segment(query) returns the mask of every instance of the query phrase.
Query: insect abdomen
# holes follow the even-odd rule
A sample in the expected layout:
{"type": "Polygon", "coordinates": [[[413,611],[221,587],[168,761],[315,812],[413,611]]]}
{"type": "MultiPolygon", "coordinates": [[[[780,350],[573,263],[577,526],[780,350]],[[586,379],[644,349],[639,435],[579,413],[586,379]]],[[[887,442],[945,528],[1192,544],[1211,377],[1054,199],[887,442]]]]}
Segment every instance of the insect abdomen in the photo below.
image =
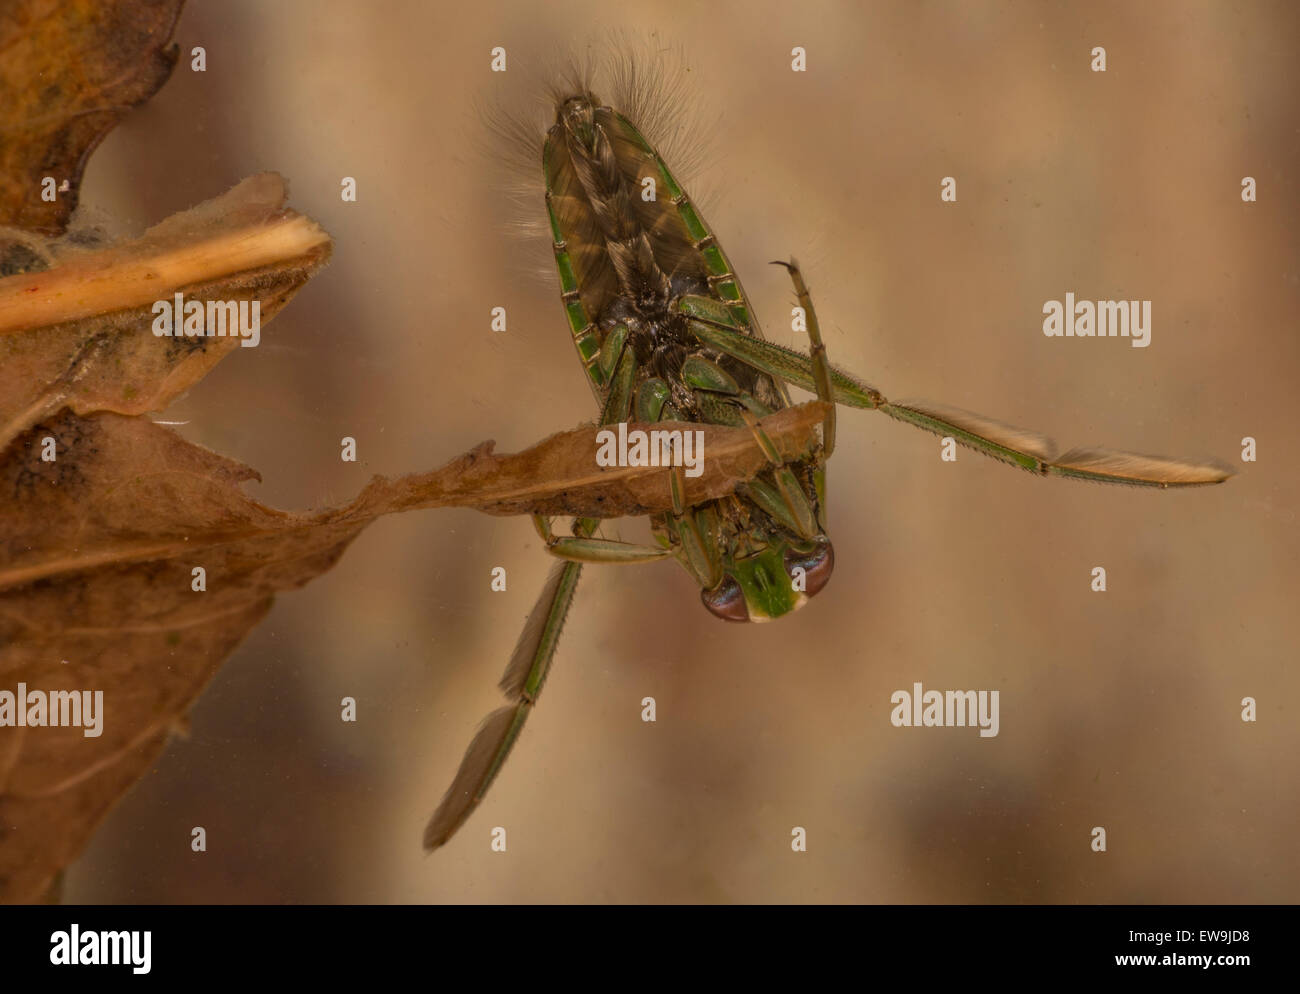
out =
{"type": "Polygon", "coordinates": [[[584,95],[566,99],[559,111],[556,129],[561,130],[573,169],[585,193],[591,214],[605,241],[605,248],[625,296],[639,302],[666,301],[669,291],[669,280],[658,264],[647,232],[632,208],[632,195],[618,162],[608,128],[615,123],[608,109],[596,109],[584,95]]]}
{"type": "MultiPolygon", "coordinates": [[[[627,343],[637,350],[640,376],[657,375],[676,381],[674,355],[696,350],[682,320],[672,313],[673,298],[685,294],[708,295],[729,309],[732,326],[761,338],[744,294],[719,244],[662,159],[630,120],[583,88],[556,98],[555,123],[548,129],[543,151],[546,198],[564,304],[579,355],[598,400],[604,406],[616,356],[603,355],[609,336],[617,327],[627,327],[627,343]]],[[[733,360],[719,360],[770,410],[789,402],[783,390],[766,377],[733,360]]]]}

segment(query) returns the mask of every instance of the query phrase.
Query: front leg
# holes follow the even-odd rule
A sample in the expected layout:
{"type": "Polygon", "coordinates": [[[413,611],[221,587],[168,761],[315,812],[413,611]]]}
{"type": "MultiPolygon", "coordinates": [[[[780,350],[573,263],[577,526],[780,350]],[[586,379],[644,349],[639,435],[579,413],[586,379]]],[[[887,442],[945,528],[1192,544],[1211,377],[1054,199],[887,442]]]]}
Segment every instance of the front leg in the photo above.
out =
{"type": "Polygon", "coordinates": [[[823,458],[828,460],[834,449],[836,421],[836,408],[833,401],[832,372],[821,335],[817,318],[810,294],[797,264],[793,258],[788,262],[776,261],[771,264],[783,266],[791,277],[799,304],[804,312],[810,344],[810,360],[815,392],[819,400],[831,403],[823,425],[823,458]]]}
{"type": "Polygon", "coordinates": [[[657,561],[671,556],[672,552],[665,548],[639,545],[613,540],[591,538],[584,519],[575,523],[575,537],[558,537],[554,535],[548,518],[534,514],[533,522],[549,553],[561,559],[578,563],[637,563],[657,561]]]}

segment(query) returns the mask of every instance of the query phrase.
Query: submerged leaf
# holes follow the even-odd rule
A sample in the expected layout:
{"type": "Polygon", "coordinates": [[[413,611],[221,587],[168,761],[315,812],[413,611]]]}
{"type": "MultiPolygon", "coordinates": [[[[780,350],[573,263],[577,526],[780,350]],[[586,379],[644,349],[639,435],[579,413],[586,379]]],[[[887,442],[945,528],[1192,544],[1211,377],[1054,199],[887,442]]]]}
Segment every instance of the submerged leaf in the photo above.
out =
{"type": "MultiPolygon", "coordinates": [[[[393,483],[377,477],[345,513],[382,513],[416,507],[449,506],[471,507],[495,515],[536,514],[608,518],[643,515],[672,509],[671,468],[652,466],[597,466],[598,434],[607,429],[590,426],[556,434],[521,453],[498,458],[487,442],[433,473],[405,477],[393,483]]],[[[750,429],[680,422],[627,425],[627,432],[700,431],[701,476],[683,475],[685,502],[692,505],[725,496],[769,466],[768,462],[750,429]]],[[[826,405],[816,401],[775,412],[759,422],[783,460],[792,461],[806,454],[815,443],[826,405]]]]}
{"type": "MultiPolygon", "coordinates": [[[[117,797],[147,769],[226,655],[266,613],[276,592],[298,588],[332,567],[365,524],[382,514],[423,507],[463,506],[501,515],[537,511],[605,516],[670,509],[669,467],[597,468],[595,425],[560,433],[517,455],[495,455],[487,442],[438,470],[392,480],[377,478],[345,507],[313,513],[289,513],[264,506],[243,492],[242,483],[259,478],[253,470],[186,441],[173,431],[148,420],[104,412],[84,418],[66,410],[15,439],[0,458],[0,690],[103,690],[102,734],[87,738],[80,727],[0,728],[0,901],[34,901],[61,867],[77,854],[117,797]],[[59,456],[52,463],[41,459],[42,439],[52,438],[59,456]],[[203,568],[204,591],[194,590],[197,567],[203,568]]],[[[722,496],[768,465],[750,430],[708,427],[705,436],[704,474],[687,480],[688,500],[722,496]]],[[[761,422],[780,452],[792,458],[814,444],[823,406],[815,403],[777,413],[761,422]]]]}
{"type": "Polygon", "coordinates": [[[0,223],[48,235],[62,234],[77,203],[82,171],[91,152],[129,109],[149,99],[167,80],[177,59],[177,47],[169,44],[183,0],[64,0],[54,5],[36,0],[7,0],[0,8],[0,134],[0,223]],[[51,176],[58,191],[53,201],[41,198],[42,180],[51,176]]]}
{"type": "Polygon", "coordinates": [[[283,207],[288,192],[280,175],[267,173],[248,178],[225,194],[165,220],[137,240],[99,251],[74,254],[55,267],[0,279],[0,447],[28,426],[66,406],[81,414],[103,410],[132,415],[162,409],[243,342],[239,336],[160,336],[152,333],[154,301],[171,301],[182,288],[184,301],[258,302],[261,324],[268,322],[330,257],[330,237],[312,220],[283,207]]]}

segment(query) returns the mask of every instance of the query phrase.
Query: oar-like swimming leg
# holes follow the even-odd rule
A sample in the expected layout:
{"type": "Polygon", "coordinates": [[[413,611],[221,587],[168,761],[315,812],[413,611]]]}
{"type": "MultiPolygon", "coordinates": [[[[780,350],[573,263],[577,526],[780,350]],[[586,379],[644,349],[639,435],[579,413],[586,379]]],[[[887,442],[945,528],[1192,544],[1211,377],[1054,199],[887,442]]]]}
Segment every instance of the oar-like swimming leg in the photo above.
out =
{"type": "MultiPolygon", "coordinates": [[[[472,740],[454,780],[425,829],[424,846],[429,852],[447,842],[480,803],[517,739],[546,679],[564,621],[573,599],[584,562],[646,562],[672,555],[669,550],[591,538],[601,521],[590,517],[575,520],[572,538],[554,536],[548,519],[535,516],[533,520],[549,551],[566,560],[553,570],[525,625],[499,686],[511,702],[488,716],[472,740]]],[[[616,335],[603,363],[594,363],[609,383],[609,392],[601,417],[601,424],[613,424],[628,418],[635,375],[635,356],[624,344],[625,335],[616,335]]]]}
{"type": "MultiPolygon", "coordinates": [[[[926,402],[890,403],[880,392],[833,366],[830,370],[830,388],[836,404],[879,410],[894,418],[955,441],[988,456],[1035,473],[1102,482],[1162,488],[1218,484],[1233,474],[1217,462],[1198,462],[1099,448],[1075,448],[1058,457],[1054,443],[1044,436],[967,411],[926,402]]],[[[678,309],[689,318],[691,330],[699,340],[774,377],[809,390],[818,390],[817,359],[748,335],[736,326],[725,309],[705,297],[681,297],[678,309]]]]}
{"type": "Polygon", "coordinates": [[[528,619],[499,686],[512,703],[492,713],[480,727],[466,753],[454,780],[427,826],[424,838],[425,849],[431,851],[450,839],[483,798],[518,737],[546,679],[563,625],[574,595],[584,562],[622,563],[654,561],[672,555],[671,551],[591,538],[601,520],[586,518],[575,521],[573,538],[556,538],[546,518],[533,518],[550,552],[568,561],[556,565],[528,619]]]}
{"type": "MultiPolygon", "coordinates": [[[[817,393],[815,365],[810,356],[747,334],[734,320],[728,309],[711,298],[695,295],[684,295],[675,301],[674,306],[677,311],[687,317],[690,329],[697,339],[721,352],[732,356],[777,379],[817,393]]],[[[846,406],[873,409],[886,402],[884,396],[873,388],[845,372],[827,364],[829,368],[830,388],[835,403],[846,406]]]]}
{"type": "MultiPolygon", "coordinates": [[[[482,723],[464,757],[455,778],[426,827],[424,841],[425,851],[432,851],[447,842],[479,804],[508,755],[540,693],[558,642],[559,635],[576,590],[582,567],[578,562],[556,564],[522,632],[500,686],[512,703],[495,711],[482,723]]],[[[577,529],[595,528],[596,520],[583,519],[577,529]]]]}

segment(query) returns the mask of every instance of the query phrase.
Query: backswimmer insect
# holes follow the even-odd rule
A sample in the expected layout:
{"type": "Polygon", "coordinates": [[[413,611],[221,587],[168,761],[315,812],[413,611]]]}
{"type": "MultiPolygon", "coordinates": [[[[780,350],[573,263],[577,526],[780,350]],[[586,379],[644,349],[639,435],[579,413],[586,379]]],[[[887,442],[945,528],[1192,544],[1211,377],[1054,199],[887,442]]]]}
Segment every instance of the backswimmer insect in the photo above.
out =
{"type": "Polygon", "coordinates": [[[968,412],[932,404],[888,402],[880,392],[829,364],[809,290],[795,261],[777,263],[787,270],[807,322],[810,355],[765,342],[751,304],[718,239],[637,119],[655,116],[648,88],[663,80],[662,65],[641,66],[621,56],[608,67],[615,99],[607,104],[593,88],[589,74],[577,73],[552,90],[553,124],[532,143],[546,188],[535,209],[545,212],[568,330],[600,410],[600,423],[680,421],[750,428],[772,465],[724,499],[686,507],[675,484],[673,509],[650,519],[657,546],[639,546],[595,537],[598,519],[575,520],[571,536],[557,536],[546,519],[534,518],[548,551],[564,561],[551,572],[499,685],[511,702],[490,715],[479,729],[424,835],[426,850],[444,845],[480,802],[516,740],[542,688],[584,563],[635,563],[674,557],[699,585],[704,606],[720,619],[736,622],[774,620],[802,607],[830,581],[835,557],[827,534],[825,465],[835,447],[836,404],[877,410],[1039,475],[1162,488],[1217,484],[1231,475],[1224,467],[1101,449],[1074,449],[1057,458],[1047,438],[968,412]],[[830,404],[818,448],[805,459],[784,464],[757,421],[790,403],[787,384],[812,391],[830,404]],[[657,192],[652,200],[640,195],[649,177],[657,192]]]}

